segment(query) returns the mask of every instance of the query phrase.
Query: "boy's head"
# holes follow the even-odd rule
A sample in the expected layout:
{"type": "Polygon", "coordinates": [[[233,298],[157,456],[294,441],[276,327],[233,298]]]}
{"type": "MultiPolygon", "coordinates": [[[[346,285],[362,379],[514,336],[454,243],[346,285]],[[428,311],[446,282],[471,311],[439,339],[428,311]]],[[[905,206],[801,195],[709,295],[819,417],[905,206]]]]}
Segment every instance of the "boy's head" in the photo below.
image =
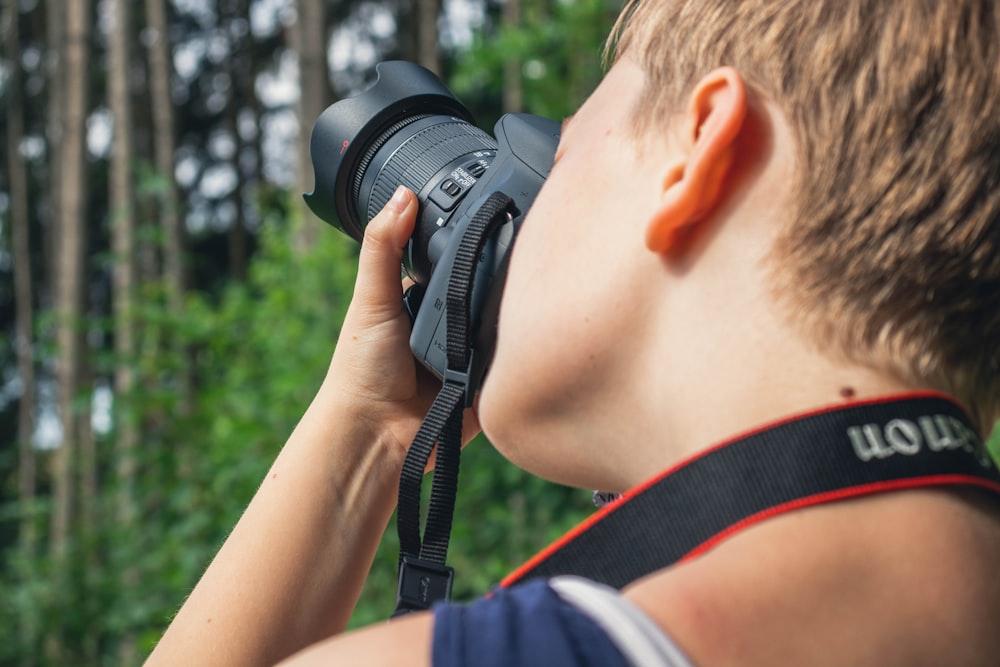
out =
{"type": "Polygon", "coordinates": [[[634,113],[640,133],[656,133],[659,120],[682,109],[691,84],[717,67],[732,66],[743,76],[752,94],[771,101],[783,112],[795,139],[797,166],[793,209],[770,258],[776,299],[801,331],[829,353],[885,371],[910,384],[930,386],[952,394],[973,410],[985,432],[1000,415],[1000,76],[1000,4],[992,0],[669,0],[631,1],[616,28],[616,52],[637,60],[646,74],[646,86],[634,113]]]}

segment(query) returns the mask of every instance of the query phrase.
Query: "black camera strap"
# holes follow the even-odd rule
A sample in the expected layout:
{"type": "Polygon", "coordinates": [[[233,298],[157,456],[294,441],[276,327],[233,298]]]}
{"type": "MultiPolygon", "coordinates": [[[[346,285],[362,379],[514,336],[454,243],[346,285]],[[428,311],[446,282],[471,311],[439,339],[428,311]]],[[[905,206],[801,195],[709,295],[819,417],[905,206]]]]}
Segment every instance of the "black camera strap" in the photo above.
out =
{"type": "Polygon", "coordinates": [[[984,489],[1000,503],[1000,474],[969,419],[954,402],[938,394],[923,393],[833,407],[769,426],[718,446],[681,463],[598,512],[506,578],[501,587],[532,578],[572,574],[620,588],[644,576],[707,551],[731,535],[762,520],[800,508],[888,491],[931,487],[960,486],[984,489]]]}
{"type": "Polygon", "coordinates": [[[397,515],[397,529],[400,545],[399,580],[394,616],[429,608],[435,601],[450,599],[453,571],[446,563],[459,471],[463,410],[471,405],[475,389],[468,382],[472,366],[470,306],[475,270],[486,242],[501,225],[509,220],[514,211],[513,199],[497,191],[489,197],[476,213],[463,234],[449,279],[446,303],[447,349],[448,368],[445,372],[441,389],[419,429],[405,457],[400,479],[397,515]],[[436,444],[437,452],[423,541],[420,536],[420,514],[421,486],[427,463],[436,444]]]}

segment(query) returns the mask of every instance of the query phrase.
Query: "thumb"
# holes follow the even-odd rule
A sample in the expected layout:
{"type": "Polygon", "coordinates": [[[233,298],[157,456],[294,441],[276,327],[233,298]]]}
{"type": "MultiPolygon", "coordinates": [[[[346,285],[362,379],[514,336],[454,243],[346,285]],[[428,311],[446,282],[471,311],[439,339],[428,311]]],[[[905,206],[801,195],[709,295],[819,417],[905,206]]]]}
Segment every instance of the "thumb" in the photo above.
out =
{"type": "Polygon", "coordinates": [[[358,274],[355,288],[354,301],[367,310],[381,311],[385,308],[393,317],[401,307],[400,265],[404,248],[413,230],[418,206],[415,194],[401,185],[383,209],[366,227],[360,253],[358,274]]]}

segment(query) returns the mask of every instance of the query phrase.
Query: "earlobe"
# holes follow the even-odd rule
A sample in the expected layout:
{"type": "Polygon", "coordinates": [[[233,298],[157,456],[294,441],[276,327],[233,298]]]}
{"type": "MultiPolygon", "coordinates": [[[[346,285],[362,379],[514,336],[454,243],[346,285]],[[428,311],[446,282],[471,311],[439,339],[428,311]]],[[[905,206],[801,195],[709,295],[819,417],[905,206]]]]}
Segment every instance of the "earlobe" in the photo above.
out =
{"type": "Polygon", "coordinates": [[[682,241],[692,235],[706,216],[725,197],[725,186],[735,155],[735,145],[740,134],[747,111],[747,96],[743,79],[735,69],[727,67],[715,70],[701,80],[692,92],[688,115],[691,124],[686,130],[690,146],[683,161],[670,165],[663,179],[661,201],[646,230],[646,244],[649,249],[662,255],[679,250],[682,241]]]}
{"type": "Polygon", "coordinates": [[[663,192],[660,203],[655,215],[646,228],[646,244],[649,249],[661,254],[669,253],[677,245],[684,230],[697,212],[699,198],[694,191],[692,185],[686,178],[684,165],[676,165],[667,171],[663,184],[663,192]]]}

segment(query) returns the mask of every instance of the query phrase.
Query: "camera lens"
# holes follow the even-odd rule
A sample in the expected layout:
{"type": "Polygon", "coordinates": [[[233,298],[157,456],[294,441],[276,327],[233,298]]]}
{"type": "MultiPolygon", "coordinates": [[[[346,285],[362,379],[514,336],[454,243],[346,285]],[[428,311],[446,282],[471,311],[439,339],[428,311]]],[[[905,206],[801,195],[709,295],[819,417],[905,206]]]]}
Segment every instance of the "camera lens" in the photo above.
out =
{"type": "Polygon", "coordinates": [[[449,223],[452,211],[477,179],[476,174],[482,174],[495,156],[497,142],[489,134],[459,118],[440,115],[418,115],[397,122],[371,141],[358,164],[351,187],[352,202],[365,225],[383,208],[400,184],[417,193],[422,208],[406,259],[406,267],[412,278],[422,283],[428,279],[434,256],[430,238],[449,223]]]}
{"type": "Polygon", "coordinates": [[[419,116],[399,122],[374,141],[362,159],[354,179],[353,194],[358,211],[364,211],[367,221],[375,216],[389,200],[398,186],[403,185],[420,194],[426,187],[444,179],[443,171],[453,163],[466,161],[477,154],[492,154],[498,144],[490,135],[476,127],[457,118],[442,116],[419,116]]]}
{"type": "Polygon", "coordinates": [[[373,86],[357,96],[341,100],[324,111],[314,126],[310,146],[316,182],[314,192],[304,197],[314,213],[360,242],[367,222],[379,212],[400,184],[416,192],[423,209],[410,249],[408,266],[419,280],[429,269],[428,246],[430,235],[447,224],[456,205],[495,157],[496,140],[472,124],[469,112],[431,72],[410,62],[382,62],[376,67],[377,79],[373,86]]]}

